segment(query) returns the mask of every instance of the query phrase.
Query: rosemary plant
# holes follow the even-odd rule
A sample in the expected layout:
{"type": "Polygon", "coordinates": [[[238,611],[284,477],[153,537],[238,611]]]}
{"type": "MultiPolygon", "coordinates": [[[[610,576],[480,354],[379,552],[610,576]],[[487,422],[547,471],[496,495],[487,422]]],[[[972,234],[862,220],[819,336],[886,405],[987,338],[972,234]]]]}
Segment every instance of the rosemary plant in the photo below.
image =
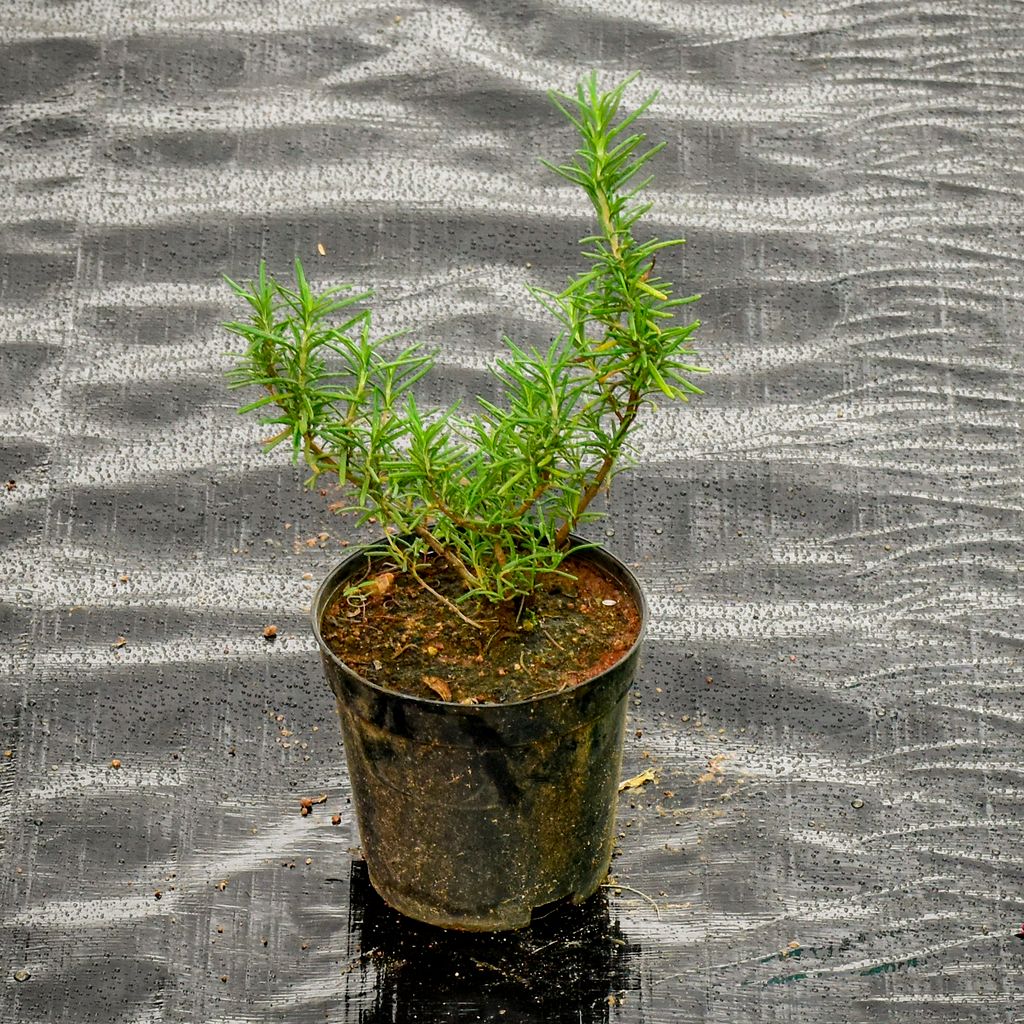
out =
{"type": "Polygon", "coordinates": [[[593,73],[571,95],[549,93],[551,100],[577,131],[581,142],[571,162],[546,167],[584,191],[596,212],[596,231],[581,241],[586,267],[559,293],[529,286],[529,293],[556,319],[558,332],[546,348],[518,346],[506,338],[507,353],[493,368],[502,404],[478,397],[475,411],[423,409],[411,390],[431,367],[432,357],[417,345],[401,348],[392,336],[374,335],[368,293],[342,286],[315,293],[296,259],[294,288],[271,278],[262,262],[254,283],[227,282],[250,305],[249,319],[223,325],[248,343],[230,377],[232,388],[256,386],[266,392],[239,411],[258,411],[277,430],[265,443],[266,452],[286,442],[311,468],[310,485],[328,475],[347,487],[349,509],[382,525],[393,562],[465,619],[491,604],[518,612],[537,585],[559,569],[570,548],[570,533],[593,515],[592,502],[629,458],[630,440],[642,409],[655,400],[683,400],[702,391],[689,378],[703,368],[691,365],[688,340],[700,322],[677,323],[675,312],[700,296],[672,297],[672,286],[655,275],[657,253],[682,244],[682,239],[638,241],[634,229],[652,204],[639,198],[651,178],[640,174],[665,143],[646,146],[644,134],[627,132],[656,98],[654,93],[629,113],[620,114],[625,91],[636,75],[603,92],[593,73]],[[442,559],[460,579],[463,591],[455,603],[437,592],[421,575],[425,562],[442,559]]]}

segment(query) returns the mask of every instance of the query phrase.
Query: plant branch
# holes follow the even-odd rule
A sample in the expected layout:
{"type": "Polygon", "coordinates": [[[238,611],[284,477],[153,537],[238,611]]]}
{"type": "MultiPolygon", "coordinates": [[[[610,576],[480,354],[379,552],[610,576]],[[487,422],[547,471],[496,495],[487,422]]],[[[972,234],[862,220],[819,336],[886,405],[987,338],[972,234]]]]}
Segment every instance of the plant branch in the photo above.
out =
{"type": "Polygon", "coordinates": [[[456,604],[425,583],[415,560],[427,551],[456,574],[468,598],[506,610],[535,591],[542,579],[559,572],[569,537],[614,475],[643,406],[656,396],[682,400],[701,391],[687,377],[700,369],[689,364],[686,340],[699,323],[674,327],[676,309],[698,297],[673,299],[671,285],[655,276],[656,253],[681,241],[636,240],[637,223],[650,206],[637,198],[649,181],[637,176],[662,145],[647,146],[643,134],[626,132],[654,99],[652,95],[630,112],[619,113],[630,78],[602,92],[593,73],[578,84],[575,95],[550,94],[553,102],[579,133],[580,145],[570,163],[546,166],[584,192],[596,213],[595,234],[581,240],[586,267],[559,294],[532,287],[528,292],[559,322],[559,332],[544,351],[507,340],[508,351],[492,370],[501,405],[479,398],[476,413],[456,417],[456,409],[419,411],[411,391],[433,362],[415,344],[399,350],[392,336],[372,336],[370,310],[361,305],[369,296],[340,285],[315,293],[296,260],[294,288],[272,279],[261,262],[256,280],[244,286],[227,279],[235,294],[249,305],[250,319],[223,325],[247,344],[230,376],[232,388],[258,386],[263,394],[240,412],[260,411],[261,423],[272,426],[264,445],[266,452],[290,440],[293,458],[310,466],[309,486],[328,472],[354,494],[345,507],[382,526],[399,565],[443,603],[463,616],[456,604]],[[393,542],[397,536],[414,535],[408,547],[393,542]]]}
{"type": "Polygon", "coordinates": [[[476,589],[480,581],[470,573],[463,561],[448,547],[443,545],[424,525],[420,524],[414,527],[414,531],[431,549],[437,555],[443,559],[451,566],[469,590],[476,589]]]}

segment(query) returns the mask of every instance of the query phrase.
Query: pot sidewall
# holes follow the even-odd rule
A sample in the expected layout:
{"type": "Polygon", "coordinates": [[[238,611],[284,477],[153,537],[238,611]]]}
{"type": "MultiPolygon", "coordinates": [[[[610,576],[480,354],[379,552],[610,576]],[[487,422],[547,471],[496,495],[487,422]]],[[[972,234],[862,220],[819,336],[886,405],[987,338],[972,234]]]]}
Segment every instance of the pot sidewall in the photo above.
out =
{"type": "Polygon", "coordinates": [[[366,565],[367,549],[352,553],[327,576],[313,602],[313,625],[326,677],[336,697],[362,845],[371,883],[388,904],[410,917],[444,927],[494,931],[528,925],[533,909],[569,896],[577,903],[593,893],[607,875],[612,849],[628,694],[639,660],[647,609],[638,582],[623,564],[597,547],[580,552],[617,581],[636,603],[641,622],[637,640],[615,665],[573,688],[509,704],[462,705],[418,698],[386,689],[361,677],[335,656],[323,640],[319,623],[346,580],[366,565]]]}

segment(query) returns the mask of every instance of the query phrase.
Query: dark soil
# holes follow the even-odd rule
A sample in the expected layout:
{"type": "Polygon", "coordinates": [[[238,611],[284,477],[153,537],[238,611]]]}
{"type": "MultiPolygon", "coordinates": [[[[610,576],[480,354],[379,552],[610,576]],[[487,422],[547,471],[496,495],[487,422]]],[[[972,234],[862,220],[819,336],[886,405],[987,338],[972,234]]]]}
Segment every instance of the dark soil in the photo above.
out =
{"type": "MultiPolygon", "coordinates": [[[[327,609],[321,627],[323,638],[337,657],[365,678],[388,689],[428,699],[467,703],[503,703],[526,699],[582,683],[618,661],[633,644],[639,632],[640,617],[632,598],[613,580],[581,557],[569,556],[561,566],[576,579],[553,576],[537,592],[531,608],[514,621],[500,622],[495,606],[459,607],[485,627],[475,629],[421,587],[410,575],[392,572],[385,560],[373,565],[365,578],[378,581],[371,598],[350,603],[343,597],[327,609]]],[[[419,572],[431,587],[451,600],[461,596],[461,583],[447,565],[434,563],[419,572]]]]}

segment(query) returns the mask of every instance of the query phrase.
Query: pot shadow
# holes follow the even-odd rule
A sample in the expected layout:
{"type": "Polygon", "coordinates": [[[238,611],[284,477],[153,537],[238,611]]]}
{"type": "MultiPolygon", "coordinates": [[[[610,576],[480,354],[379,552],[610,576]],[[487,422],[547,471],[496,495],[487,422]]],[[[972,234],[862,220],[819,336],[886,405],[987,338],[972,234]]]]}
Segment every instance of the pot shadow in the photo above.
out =
{"type": "Polygon", "coordinates": [[[514,932],[474,933],[451,931],[413,921],[388,907],[370,885],[364,861],[352,864],[348,925],[350,964],[344,987],[349,1014],[358,1006],[358,1016],[345,1016],[362,1024],[402,1024],[406,1022],[487,1021],[506,1023],[543,1020],[552,1024],[606,1024],[611,1010],[627,992],[640,990],[639,946],[628,943],[617,922],[611,922],[606,892],[600,891],[578,907],[566,901],[538,910],[530,926],[514,932]]]}

